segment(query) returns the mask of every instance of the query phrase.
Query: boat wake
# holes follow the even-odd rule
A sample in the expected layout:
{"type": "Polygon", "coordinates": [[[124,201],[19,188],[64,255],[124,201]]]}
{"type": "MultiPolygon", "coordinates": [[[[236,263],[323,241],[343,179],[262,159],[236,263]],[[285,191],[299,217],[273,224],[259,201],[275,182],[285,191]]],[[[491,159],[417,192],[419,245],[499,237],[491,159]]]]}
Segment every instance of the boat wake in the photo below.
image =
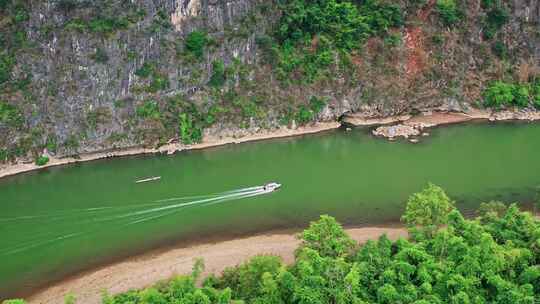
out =
{"type": "Polygon", "coordinates": [[[0,256],[12,255],[41,246],[51,245],[77,237],[94,233],[109,227],[122,227],[146,223],[167,217],[189,208],[210,206],[253,197],[270,193],[282,186],[273,182],[266,185],[242,188],[213,194],[175,197],[118,206],[106,206],[67,210],[42,214],[20,216],[9,218],[0,218],[0,223],[16,225],[22,222],[35,221],[41,225],[48,225],[46,223],[62,221],[66,226],[66,230],[70,230],[70,222],[76,221],[81,227],[88,226],[96,228],[80,231],[68,231],[56,234],[48,232],[42,234],[30,236],[18,244],[12,244],[0,249],[0,256]],[[100,222],[108,224],[95,224],[100,222]]]}

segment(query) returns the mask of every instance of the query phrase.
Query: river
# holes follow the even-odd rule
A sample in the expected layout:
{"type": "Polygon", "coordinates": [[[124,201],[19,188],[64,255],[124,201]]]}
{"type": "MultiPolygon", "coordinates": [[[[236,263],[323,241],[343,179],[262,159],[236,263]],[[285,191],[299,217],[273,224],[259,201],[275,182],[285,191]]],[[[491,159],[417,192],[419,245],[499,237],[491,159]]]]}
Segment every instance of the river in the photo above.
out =
{"type": "Polygon", "coordinates": [[[116,259],[168,244],[184,244],[188,242],[245,235],[272,230],[304,227],[321,214],[330,214],[346,225],[364,226],[398,222],[407,197],[430,182],[443,186],[465,214],[472,215],[481,201],[496,200],[530,202],[540,181],[540,124],[492,123],[456,125],[432,130],[431,135],[417,144],[400,141],[392,142],[372,137],[367,129],[337,130],[318,134],[225,146],[196,151],[186,151],[173,156],[143,156],[97,161],[47,169],[0,179],[0,298],[23,294],[74,273],[116,259]],[[269,181],[277,181],[283,184],[282,189],[273,193],[254,196],[235,194],[231,191],[264,184],[269,181]],[[162,180],[136,184],[137,179],[160,175],[162,180]]]}

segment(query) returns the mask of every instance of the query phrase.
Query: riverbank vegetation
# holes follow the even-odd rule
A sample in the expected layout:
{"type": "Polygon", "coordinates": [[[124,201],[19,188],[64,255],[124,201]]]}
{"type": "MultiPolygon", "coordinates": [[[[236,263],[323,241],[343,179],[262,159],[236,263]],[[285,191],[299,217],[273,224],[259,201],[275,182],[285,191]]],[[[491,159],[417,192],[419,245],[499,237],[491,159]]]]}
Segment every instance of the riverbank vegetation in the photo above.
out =
{"type": "MultiPolygon", "coordinates": [[[[295,263],[286,266],[279,257],[268,255],[254,257],[243,264],[227,269],[219,276],[200,277],[204,267],[202,260],[196,261],[191,274],[176,277],[143,290],[135,290],[117,295],[104,295],[103,304],[143,303],[148,304],[184,303],[389,303],[412,303],[416,304],[439,303],[534,303],[540,296],[540,222],[529,213],[520,211],[515,204],[509,205],[499,202],[490,202],[482,205],[475,219],[466,219],[454,206],[453,202],[440,187],[431,184],[422,191],[410,196],[402,219],[409,230],[409,238],[392,241],[383,235],[377,240],[358,245],[345,232],[339,223],[331,216],[322,216],[298,236],[302,242],[295,254],[295,263]]],[[[4,302],[11,304],[24,302],[16,300],[4,302]]]]}
{"type": "Polygon", "coordinates": [[[511,106],[515,106],[523,108],[531,105],[540,108],[540,79],[536,79],[532,81],[524,83],[519,83],[500,81],[495,81],[488,85],[484,92],[484,99],[487,106],[499,109],[511,106]]]}

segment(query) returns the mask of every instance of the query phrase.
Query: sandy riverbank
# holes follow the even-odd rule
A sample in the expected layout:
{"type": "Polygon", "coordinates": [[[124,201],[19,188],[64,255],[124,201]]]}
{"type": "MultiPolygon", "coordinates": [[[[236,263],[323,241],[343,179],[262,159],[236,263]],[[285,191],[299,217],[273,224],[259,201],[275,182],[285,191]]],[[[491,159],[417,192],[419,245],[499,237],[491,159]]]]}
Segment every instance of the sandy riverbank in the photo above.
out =
{"type": "Polygon", "coordinates": [[[385,117],[381,118],[365,117],[360,113],[354,113],[346,115],[343,120],[344,123],[356,126],[371,126],[400,123],[410,125],[422,123],[428,126],[435,126],[447,124],[460,123],[472,120],[507,121],[516,120],[531,121],[540,120],[540,111],[524,110],[518,110],[494,111],[478,109],[472,109],[464,113],[454,112],[438,112],[436,111],[423,113],[414,116],[410,115],[402,115],[385,117]]]}
{"type": "Polygon", "coordinates": [[[176,143],[165,145],[155,149],[142,148],[138,147],[107,152],[100,152],[87,154],[83,154],[78,158],[55,158],[51,157],[49,162],[43,166],[38,166],[33,163],[25,164],[22,163],[0,167],[0,178],[30,171],[49,167],[69,164],[107,158],[136,155],[145,154],[166,153],[171,154],[179,151],[201,149],[223,145],[240,143],[268,139],[295,136],[315,133],[338,128],[342,125],[338,122],[321,122],[313,125],[295,128],[297,129],[282,128],[274,130],[265,130],[258,133],[239,138],[229,137],[205,137],[202,143],[191,145],[184,145],[176,143]]]}
{"type": "Polygon", "coordinates": [[[531,109],[517,110],[495,111],[476,109],[472,109],[464,113],[450,112],[431,112],[423,113],[414,116],[408,115],[393,116],[381,118],[364,117],[361,113],[354,113],[345,116],[342,123],[357,126],[381,126],[373,131],[374,135],[393,139],[397,137],[402,137],[406,138],[419,136],[421,134],[425,134],[424,129],[442,125],[461,123],[473,120],[500,121],[536,121],[540,120],[540,111],[530,110],[531,109]]]}
{"type": "MultiPolygon", "coordinates": [[[[101,303],[101,296],[103,289],[112,294],[124,292],[130,289],[140,289],[154,284],[158,281],[169,278],[177,274],[185,274],[191,271],[195,258],[203,258],[206,266],[203,276],[213,273],[220,274],[227,266],[234,266],[247,260],[251,257],[262,254],[271,254],[281,256],[286,263],[292,263],[294,259],[294,251],[300,243],[293,234],[272,234],[268,235],[261,235],[214,243],[202,244],[184,248],[175,248],[163,251],[153,252],[131,258],[124,261],[103,267],[94,271],[88,272],[77,277],[67,279],[36,293],[28,299],[29,303],[40,304],[63,304],[65,294],[72,292],[77,298],[77,303],[92,304],[101,303]]],[[[360,244],[372,239],[376,239],[385,232],[391,240],[407,236],[405,228],[386,228],[368,227],[366,228],[352,228],[345,231],[360,244]]]]}
{"type": "MultiPolygon", "coordinates": [[[[177,143],[168,144],[155,149],[137,147],[106,152],[83,154],[76,158],[55,158],[51,157],[49,163],[44,166],[38,166],[33,163],[21,163],[0,167],[0,178],[49,167],[107,158],[136,155],[162,153],[172,154],[179,151],[200,149],[238,143],[268,139],[304,135],[339,128],[342,124],[339,122],[322,122],[311,125],[292,129],[284,127],[273,130],[266,130],[239,138],[233,137],[223,137],[209,136],[205,137],[202,143],[193,145],[185,145],[177,143]]],[[[442,125],[466,122],[472,120],[506,121],[517,120],[535,121],[540,119],[540,111],[504,111],[494,112],[486,110],[473,109],[465,113],[454,113],[436,112],[424,113],[416,116],[408,115],[393,116],[380,118],[366,117],[359,113],[354,113],[346,115],[343,120],[344,124],[359,126],[372,126],[383,125],[382,129],[389,128],[384,125],[398,124],[406,130],[421,126],[421,129],[442,125]]],[[[391,138],[384,131],[380,135],[391,138]]]]}

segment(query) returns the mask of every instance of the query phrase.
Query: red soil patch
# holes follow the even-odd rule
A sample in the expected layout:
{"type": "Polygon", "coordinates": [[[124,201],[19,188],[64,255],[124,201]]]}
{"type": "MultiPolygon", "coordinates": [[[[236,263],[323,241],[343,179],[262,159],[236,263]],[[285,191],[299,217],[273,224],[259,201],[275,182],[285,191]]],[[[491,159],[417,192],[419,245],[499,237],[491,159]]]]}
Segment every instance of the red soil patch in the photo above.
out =
{"type": "MultiPolygon", "coordinates": [[[[409,51],[406,70],[407,75],[413,76],[417,74],[422,70],[425,65],[426,58],[426,53],[424,50],[424,36],[421,27],[417,26],[412,26],[406,29],[405,38],[405,45],[409,51]]],[[[435,6],[436,0],[430,0],[425,7],[420,10],[417,15],[417,18],[421,24],[426,21],[435,6]]]]}

